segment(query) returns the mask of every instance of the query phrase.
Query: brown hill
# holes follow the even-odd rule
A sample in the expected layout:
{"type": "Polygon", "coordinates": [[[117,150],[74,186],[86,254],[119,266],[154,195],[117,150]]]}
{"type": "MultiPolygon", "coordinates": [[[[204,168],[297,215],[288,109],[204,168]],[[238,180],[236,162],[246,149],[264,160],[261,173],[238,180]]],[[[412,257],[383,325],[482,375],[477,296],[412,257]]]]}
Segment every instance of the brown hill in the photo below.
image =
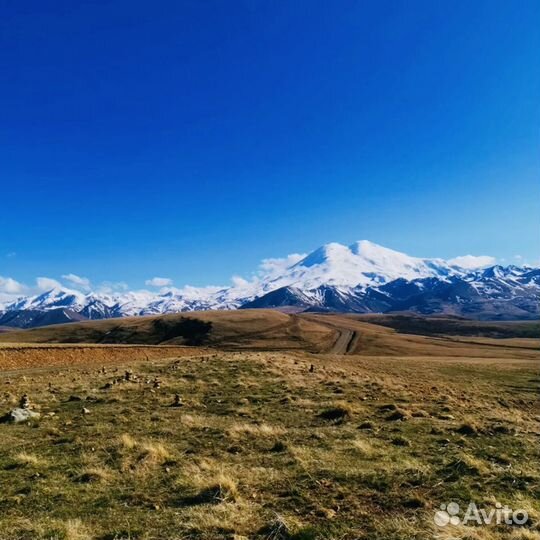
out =
{"type": "Polygon", "coordinates": [[[453,316],[436,315],[428,317],[422,316],[412,313],[404,313],[402,314],[369,314],[363,315],[351,314],[347,316],[358,320],[392,328],[401,333],[425,335],[453,335],[500,338],[540,338],[540,321],[482,321],[453,316]]]}
{"type": "Polygon", "coordinates": [[[226,349],[240,349],[244,348],[265,350],[298,349],[316,352],[330,348],[337,338],[338,332],[330,326],[302,319],[296,316],[272,310],[244,310],[240,311],[210,311],[143,317],[132,317],[56,325],[21,331],[10,332],[0,337],[0,343],[89,343],[108,344],[189,345],[193,346],[204,345],[215,346],[226,349]]]}
{"type": "Polygon", "coordinates": [[[0,343],[72,343],[208,346],[225,350],[302,350],[313,353],[356,354],[371,356],[425,356],[510,357],[534,357],[538,350],[538,340],[521,338],[525,329],[521,326],[512,327],[505,323],[488,324],[465,320],[439,319],[435,322],[419,317],[394,319],[337,314],[291,314],[270,310],[259,310],[193,312],[180,314],[100,320],[51,326],[28,330],[9,332],[0,336],[0,343]],[[413,331],[432,335],[416,335],[413,331]]]}

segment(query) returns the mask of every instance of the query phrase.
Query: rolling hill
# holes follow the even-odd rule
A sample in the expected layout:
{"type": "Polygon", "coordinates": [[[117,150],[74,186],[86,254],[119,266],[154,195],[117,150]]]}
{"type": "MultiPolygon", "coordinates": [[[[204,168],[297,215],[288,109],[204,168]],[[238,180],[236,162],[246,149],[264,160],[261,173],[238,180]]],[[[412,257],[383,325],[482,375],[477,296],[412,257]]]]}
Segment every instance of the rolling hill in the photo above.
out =
{"type": "Polygon", "coordinates": [[[274,310],[240,310],[236,311],[207,311],[184,314],[121,318],[65,324],[0,334],[0,343],[72,343],[205,346],[225,350],[299,350],[315,353],[354,354],[377,356],[431,355],[496,357],[508,354],[508,350],[528,356],[535,353],[539,343],[530,337],[535,335],[538,326],[533,323],[483,323],[452,318],[392,317],[381,318],[346,314],[284,313],[274,310]]]}

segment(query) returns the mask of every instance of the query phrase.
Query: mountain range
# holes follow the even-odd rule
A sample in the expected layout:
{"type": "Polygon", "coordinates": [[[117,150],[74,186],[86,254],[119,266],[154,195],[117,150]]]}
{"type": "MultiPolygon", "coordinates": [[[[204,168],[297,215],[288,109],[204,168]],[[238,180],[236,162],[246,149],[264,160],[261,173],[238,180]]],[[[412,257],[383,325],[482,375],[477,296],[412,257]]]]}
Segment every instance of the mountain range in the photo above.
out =
{"type": "Polygon", "coordinates": [[[55,287],[38,295],[26,296],[0,305],[0,326],[25,328],[73,321],[215,309],[275,308],[302,311],[380,313],[408,311],[423,314],[447,314],[486,320],[534,319],[540,315],[540,269],[531,267],[503,266],[474,267],[474,257],[451,260],[412,257],[365,240],[347,246],[336,243],[326,244],[305,256],[291,257],[282,264],[270,266],[260,275],[250,281],[236,279],[231,287],[193,287],[163,289],[158,293],[139,291],[115,293],[84,292],[62,287],[55,287]]]}

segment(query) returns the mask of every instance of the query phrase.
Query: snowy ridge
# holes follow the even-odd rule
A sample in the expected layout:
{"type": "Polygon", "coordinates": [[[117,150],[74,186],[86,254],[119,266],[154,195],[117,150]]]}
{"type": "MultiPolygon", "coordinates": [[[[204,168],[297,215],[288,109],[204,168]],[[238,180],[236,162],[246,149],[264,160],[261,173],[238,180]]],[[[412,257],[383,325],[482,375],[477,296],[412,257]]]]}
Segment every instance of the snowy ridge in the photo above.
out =
{"type": "Polygon", "coordinates": [[[336,243],[327,244],[304,256],[292,256],[278,267],[269,265],[266,271],[249,281],[237,278],[231,287],[203,287],[165,288],[158,293],[143,290],[103,294],[95,292],[86,293],[63,287],[56,287],[37,295],[24,297],[0,305],[0,325],[32,326],[32,318],[29,314],[55,311],[63,321],[158,314],[214,309],[235,309],[245,307],[274,307],[293,305],[308,309],[322,309],[338,311],[373,312],[407,309],[427,313],[448,312],[473,316],[486,312],[496,318],[502,315],[497,312],[506,310],[509,316],[520,318],[535,317],[540,291],[539,270],[527,267],[503,267],[498,265],[485,268],[472,268],[475,257],[469,256],[455,259],[466,261],[467,269],[457,265],[453,261],[414,257],[362,240],[347,246],[336,243]]]}

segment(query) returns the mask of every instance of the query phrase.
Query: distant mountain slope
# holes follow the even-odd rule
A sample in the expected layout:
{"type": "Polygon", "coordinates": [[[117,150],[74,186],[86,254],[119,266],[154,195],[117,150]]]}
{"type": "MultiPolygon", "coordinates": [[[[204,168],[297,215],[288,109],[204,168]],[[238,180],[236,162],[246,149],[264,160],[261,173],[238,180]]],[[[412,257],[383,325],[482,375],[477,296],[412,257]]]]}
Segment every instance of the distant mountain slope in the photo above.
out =
{"type": "Polygon", "coordinates": [[[284,287],[244,304],[241,308],[299,306],[306,310],[365,313],[383,313],[404,311],[428,315],[433,314],[448,314],[483,320],[522,320],[537,319],[539,315],[540,288],[538,278],[540,270],[520,269],[514,268],[510,270],[498,266],[482,272],[475,272],[461,276],[452,275],[445,278],[432,277],[417,279],[410,281],[401,278],[377,287],[360,287],[350,288],[326,286],[307,291],[296,288],[284,287]]]}
{"type": "Polygon", "coordinates": [[[69,309],[61,308],[46,310],[15,310],[6,312],[0,319],[0,326],[26,328],[50,325],[59,324],[70,322],[87,320],[83,313],[79,313],[69,309]]]}
{"type": "Polygon", "coordinates": [[[296,310],[367,313],[406,311],[424,314],[449,314],[480,319],[533,319],[540,316],[540,268],[495,266],[479,269],[463,268],[445,260],[411,257],[364,240],[348,246],[335,243],[326,244],[305,256],[299,256],[248,281],[238,280],[232,287],[215,287],[174,289],[170,288],[157,293],[146,291],[135,291],[112,294],[88,293],[62,288],[54,288],[38,295],[23,297],[0,305],[0,325],[26,328],[78,320],[174,313],[207,310],[248,308],[292,308],[296,310]]]}

